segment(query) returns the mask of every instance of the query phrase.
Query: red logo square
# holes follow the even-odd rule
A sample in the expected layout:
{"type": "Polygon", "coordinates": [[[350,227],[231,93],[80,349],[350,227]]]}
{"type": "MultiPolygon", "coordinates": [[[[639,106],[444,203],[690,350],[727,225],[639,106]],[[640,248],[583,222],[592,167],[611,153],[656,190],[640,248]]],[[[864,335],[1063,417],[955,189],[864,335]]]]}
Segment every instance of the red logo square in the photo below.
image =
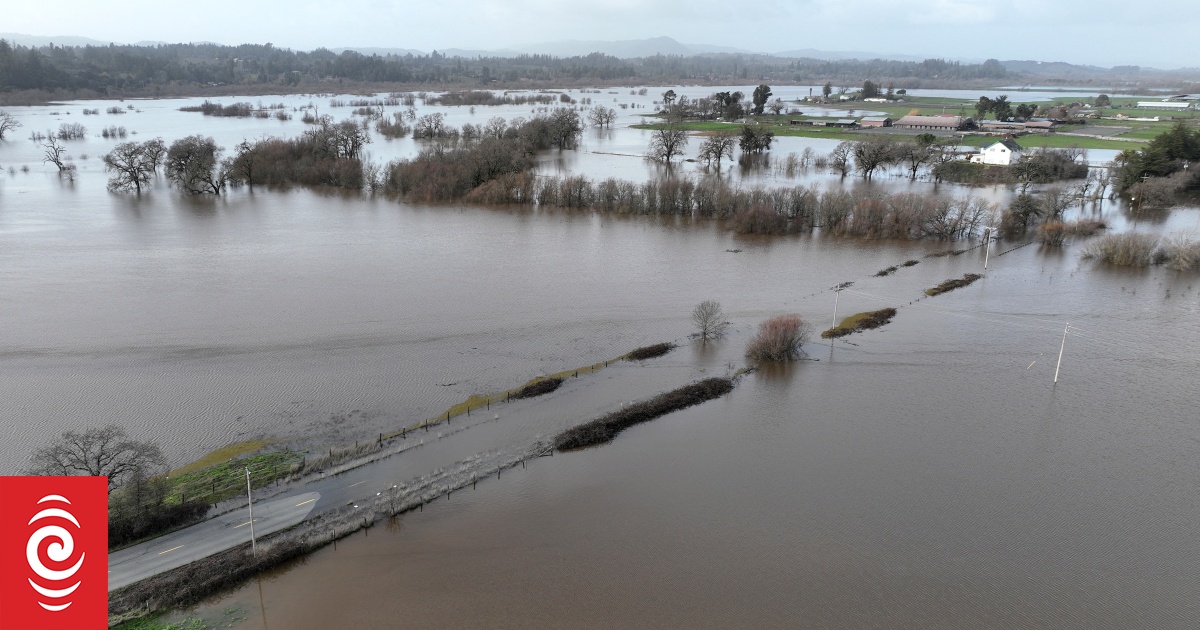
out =
{"type": "Polygon", "coordinates": [[[107,479],[103,477],[0,477],[0,630],[97,630],[107,628],[108,582],[107,531],[108,519],[107,479]]]}

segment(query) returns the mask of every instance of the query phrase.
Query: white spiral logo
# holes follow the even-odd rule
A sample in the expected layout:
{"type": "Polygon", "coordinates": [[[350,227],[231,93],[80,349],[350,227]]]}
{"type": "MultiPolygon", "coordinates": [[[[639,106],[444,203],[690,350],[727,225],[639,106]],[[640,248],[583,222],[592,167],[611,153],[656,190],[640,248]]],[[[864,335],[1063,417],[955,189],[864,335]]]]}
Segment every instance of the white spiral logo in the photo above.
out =
{"type": "MultiPolygon", "coordinates": [[[[68,569],[56,570],[47,567],[42,559],[40,551],[42,542],[48,538],[53,540],[46,547],[45,553],[49,560],[59,564],[68,562],[74,553],[74,540],[71,532],[59,525],[45,524],[33,533],[27,544],[26,555],[29,566],[38,577],[57,586],[61,586],[75,575],[82,566],[85,554],[81,552],[77,562],[68,569]]],[[[53,601],[60,601],[69,596],[81,585],[81,580],[64,588],[49,588],[39,584],[32,579],[28,580],[33,589],[43,596],[53,601]]],[[[74,524],[76,529],[80,529],[80,525],[72,513],[59,507],[49,507],[40,511],[31,518],[29,526],[42,519],[60,519],[74,524]]],[[[72,602],[51,604],[38,600],[38,604],[47,610],[55,612],[65,610],[72,602]]],[[[37,501],[38,504],[59,502],[70,505],[70,501],[59,495],[48,495],[37,501]]]]}

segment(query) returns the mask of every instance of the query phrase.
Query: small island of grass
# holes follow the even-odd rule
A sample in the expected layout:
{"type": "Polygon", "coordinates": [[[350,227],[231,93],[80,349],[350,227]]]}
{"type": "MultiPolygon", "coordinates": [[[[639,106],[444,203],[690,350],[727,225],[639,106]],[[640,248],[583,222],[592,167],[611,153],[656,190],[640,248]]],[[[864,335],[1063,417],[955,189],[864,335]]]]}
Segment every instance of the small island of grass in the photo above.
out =
{"type": "Polygon", "coordinates": [[[828,329],[822,332],[821,337],[826,339],[843,337],[853,333],[881,327],[889,322],[897,313],[896,308],[887,308],[879,310],[858,313],[842,320],[839,325],[828,329]]]}
{"type": "Polygon", "coordinates": [[[980,274],[969,273],[960,278],[947,280],[932,288],[925,290],[926,296],[934,296],[967,286],[982,278],[980,274]]]}

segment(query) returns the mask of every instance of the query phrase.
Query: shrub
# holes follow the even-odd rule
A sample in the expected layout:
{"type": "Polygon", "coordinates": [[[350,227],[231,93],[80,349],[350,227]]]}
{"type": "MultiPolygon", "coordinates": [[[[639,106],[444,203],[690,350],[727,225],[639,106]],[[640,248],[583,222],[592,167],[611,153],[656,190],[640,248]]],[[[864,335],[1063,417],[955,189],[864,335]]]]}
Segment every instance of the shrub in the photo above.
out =
{"type": "Polygon", "coordinates": [[[785,217],[779,214],[765,204],[756,204],[738,210],[733,217],[733,223],[734,231],[740,234],[784,234],[787,230],[787,221],[785,217]]]}
{"type": "Polygon", "coordinates": [[[1147,267],[1155,262],[1155,254],[1160,240],[1156,235],[1134,232],[1124,233],[1107,235],[1089,244],[1083,251],[1083,258],[1094,258],[1107,263],[1120,266],[1147,267]]]}
{"type": "Polygon", "coordinates": [[[120,547],[148,537],[155,536],[198,522],[207,514],[210,506],[206,501],[192,500],[187,502],[174,504],[161,501],[153,504],[143,505],[135,512],[131,510],[111,510],[108,528],[108,543],[110,548],[120,547]]]}
{"type": "Polygon", "coordinates": [[[1191,235],[1182,234],[1169,237],[1163,241],[1162,248],[1163,256],[1166,260],[1165,264],[1168,268],[1179,271],[1184,271],[1200,269],[1200,242],[1194,240],[1191,235]]]}
{"type": "Polygon", "coordinates": [[[1038,229],[1038,241],[1044,245],[1051,246],[1060,246],[1064,244],[1069,230],[1067,224],[1060,221],[1053,221],[1042,224],[1038,229]]]}
{"type": "Polygon", "coordinates": [[[802,353],[801,347],[808,339],[811,333],[811,325],[803,321],[798,315],[790,314],[766,320],[760,324],[758,334],[749,343],[746,352],[748,358],[758,361],[785,361],[797,359],[802,353]]]}

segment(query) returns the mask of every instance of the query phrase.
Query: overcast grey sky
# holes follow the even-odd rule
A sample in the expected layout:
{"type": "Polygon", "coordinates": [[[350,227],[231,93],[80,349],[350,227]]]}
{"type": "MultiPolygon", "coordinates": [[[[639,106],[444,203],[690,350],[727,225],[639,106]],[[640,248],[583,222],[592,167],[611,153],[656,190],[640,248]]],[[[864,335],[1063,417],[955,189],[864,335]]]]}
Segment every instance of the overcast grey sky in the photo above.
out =
{"type": "Polygon", "coordinates": [[[296,1],[210,0],[178,4],[161,0],[16,0],[5,4],[0,31],[52,36],[73,35],[116,41],[211,41],[228,44],[268,42],[293,49],[358,46],[411,48],[425,50],[451,48],[500,48],[547,41],[637,39],[665,35],[686,43],[720,44],[767,53],[802,48],[866,51],[927,57],[1029,59],[1102,65],[1131,64],[1168,68],[1200,66],[1196,51],[1200,12],[1189,0],[1057,0],[911,0],[761,0],[756,2],[639,0],[412,0],[296,1]]]}

